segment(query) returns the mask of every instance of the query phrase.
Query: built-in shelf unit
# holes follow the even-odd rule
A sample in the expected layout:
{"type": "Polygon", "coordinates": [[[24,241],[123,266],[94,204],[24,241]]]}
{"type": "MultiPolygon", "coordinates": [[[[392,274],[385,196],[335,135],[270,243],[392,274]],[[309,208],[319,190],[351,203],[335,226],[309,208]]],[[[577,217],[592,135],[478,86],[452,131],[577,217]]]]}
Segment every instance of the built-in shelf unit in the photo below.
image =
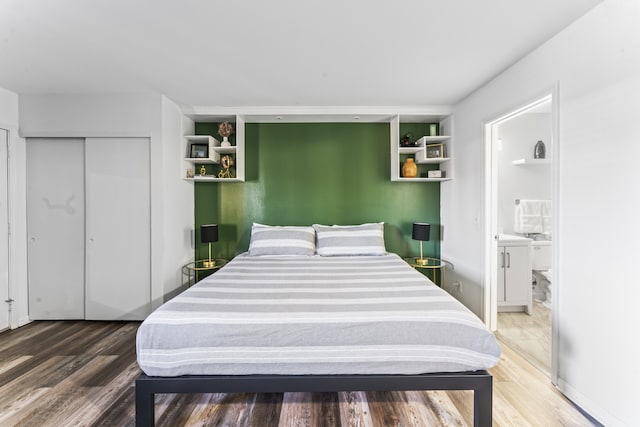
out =
{"type": "Polygon", "coordinates": [[[260,123],[314,122],[388,122],[390,126],[390,137],[391,181],[422,182],[439,182],[451,180],[453,176],[451,153],[453,153],[453,118],[450,113],[428,113],[390,114],[384,111],[367,112],[346,111],[331,109],[326,110],[310,108],[276,110],[257,109],[253,113],[250,108],[241,114],[227,113],[231,109],[226,109],[224,114],[201,112],[186,113],[188,117],[199,123],[219,123],[226,120],[234,123],[235,137],[235,145],[231,147],[221,147],[219,141],[212,135],[188,135],[184,137],[183,178],[192,181],[238,182],[245,181],[245,163],[244,159],[245,141],[245,122],[260,123]],[[219,164],[223,155],[230,155],[234,158],[235,174],[234,178],[219,178],[216,173],[221,168],[211,168],[206,165],[219,164]],[[418,124],[418,128],[429,130],[414,136],[411,146],[401,146],[400,142],[405,127],[418,124]],[[411,178],[401,177],[402,163],[409,157],[413,157],[418,167],[418,176],[411,178]],[[203,158],[195,158],[191,156],[191,148],[192,144],[208,144],[208,155],[203,158]],[[443,177],[429,179],[429,171],[440,170],[443,177]],[[436,156],[432,151],[434,145],[440,145],[440,150],[436,156]],[[201,166],[205,165],[207,172],[204,176],[199,175],[201,166]],[[188,168],[193,172],[193,176],[187,177],[188,168]],[[434,125],[435,133],[430,125],[434,125]]]}
{"type": "Polygon", "coordinates": [[[393,117],[390,123],[391,181],[421,182],[439,182],[451,180],[453,176],[451,157],[453,139],[452,134],[452,116],[448,115],[400,115],[393,117]],[[404,134],[402,128],[403,123],[425,123],[436,124],[437,135],[427,135],[415,136],[411,146],[401,146],[401,140],[404,134]],[[402,165],[408,157],[413,157],[417,165],[426,165],[422,167],[418,166],[418,176],[409,178],[402,176],[402,165]],[[442,171],[443,178],[427,178],[428,171],[435,169],[442,171]],[[433,156],[430,150],[437,146],[438,154],[433,156]]]}
{"type": "Polygon", "coordinates": [[[183,178],[187,180],[192,181],[225,182],[243,182],[245,179],[245,172],[244,149],[245,146],[244,127],[245,122],[242,116],[237,115],[232,116],[222,116],[208,117],[204,119],[208,122],[215,123],[226,121],[232,122],[235,134],[235,145],[224,147],[221,146],[220,141],[211,135],[190,135],[184,136],[183,178]],[[222,157],[229,155],[233,160],[233,178],[223,178],[217,177],[221,167],[206,167],[209,165],[220,165],[222,157]],[[206,157],[193,157],[192,145],[207,145],[206,157]],[[204,176],[200,174],[200,168],[204,165],[207,172],[204,176]],[[193,176],[188,176],[187,170],[191,169],[193,176]]]}

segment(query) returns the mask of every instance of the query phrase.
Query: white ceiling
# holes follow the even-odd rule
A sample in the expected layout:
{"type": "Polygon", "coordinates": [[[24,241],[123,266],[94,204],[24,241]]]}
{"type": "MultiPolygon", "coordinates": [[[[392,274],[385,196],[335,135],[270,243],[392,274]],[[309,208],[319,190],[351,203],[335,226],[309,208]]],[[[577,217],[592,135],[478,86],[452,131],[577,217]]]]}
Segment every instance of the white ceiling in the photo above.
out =
{"type": "Polygon", "coordinates": [[[554,35],[596,5],[600,0],[329,0],[54,0],[0,0],[0,86],[20,94],[159,92],[183,106],[394,106],[453,105],[554,35]]]}

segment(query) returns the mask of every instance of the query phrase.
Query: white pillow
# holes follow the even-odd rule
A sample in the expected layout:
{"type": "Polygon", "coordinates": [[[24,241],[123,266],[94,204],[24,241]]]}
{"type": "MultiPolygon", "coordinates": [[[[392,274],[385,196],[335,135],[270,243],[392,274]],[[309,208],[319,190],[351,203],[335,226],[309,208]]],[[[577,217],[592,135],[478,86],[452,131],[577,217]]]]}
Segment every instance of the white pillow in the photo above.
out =
{"type": "Polygon", "coordinates": [[[315,254],[315,232],[312,226],[271,226],[254,223],[252,226],[250,243],[249,248],[249,256],[274,255],[302,255],[309,256],[315,254]]]}
{"type": "Polygon", "coordinates": [[[316,232],[317,240],[317,253],[322,256],[366,255],[385,255],[386,251],[384,241],[384,222],[347,226],[329,226],[316,224],[312,225],[316,232]]]}

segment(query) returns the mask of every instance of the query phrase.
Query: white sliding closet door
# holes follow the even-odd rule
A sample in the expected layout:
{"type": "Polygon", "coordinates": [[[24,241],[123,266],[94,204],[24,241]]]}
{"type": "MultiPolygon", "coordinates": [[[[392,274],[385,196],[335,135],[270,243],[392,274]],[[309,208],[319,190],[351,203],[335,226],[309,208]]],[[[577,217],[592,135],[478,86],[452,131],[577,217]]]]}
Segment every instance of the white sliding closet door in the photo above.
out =
{"type": "Polygon", "coordinates": [[[150,177],[149,138],[87,138],[85,143],[86,157],[86,248],[86,286],[85,315],[87,319],[98,320],[114,319],[125,320],[142,320],[149,314],[151,289],[150,281],[150,177]]]}
{"type": "Polygon", "coordinates": [[[85,251],[84,170],[84,139],[55,139],[27,139],[26,148],[27,222],[28,244],[28,268],[29,316],[32,320],[51,319],[84,319],[84,314],[85,251]]]}

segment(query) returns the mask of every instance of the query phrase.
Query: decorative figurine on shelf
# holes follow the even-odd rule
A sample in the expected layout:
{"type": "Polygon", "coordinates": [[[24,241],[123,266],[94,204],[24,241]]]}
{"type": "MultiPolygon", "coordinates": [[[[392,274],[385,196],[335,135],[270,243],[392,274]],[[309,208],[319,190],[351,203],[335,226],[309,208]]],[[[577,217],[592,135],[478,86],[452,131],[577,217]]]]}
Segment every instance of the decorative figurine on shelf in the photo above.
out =
{"type": "Polygon", "coordinates": [[[189,178],[194,178],[194,170],[192,168],[188,168],[186,172],[186,177],[189,178]]]}
{"type": "Polygon", "coordinates": [[[228,155],[226,155],[221,158],[220,163],[222,167],[222,169],[218,174],[218,178],[233,178],[232,174],[231,173],[231,166],[233,166],[234,162],[232,157],[228,155]]]}
{"type": "Polygon", "coordinates": [[[233,132],[233,128],[231,124],[227,121],[220,123],[218,131],[219,135],[223,137],[223,140],[221,144],[221,147],[230,147],[231,143],[229,142],[228,138],[231,134],[233,132]]]}
{"type": "Polygon", "coordinates": [[[200,169],[200,174],[201,176],[205,176],[207,171],[206,172],[206,168],[205,165],[202,165],[200,169]]]}
{"type": "Polygon", "coordinates": [[[402,138],[401,142],[401,146],[404,147],[414,146],[416,144],[411,142],[412,136],[412,134],[410,133],[406,133],[402,138]]]}

